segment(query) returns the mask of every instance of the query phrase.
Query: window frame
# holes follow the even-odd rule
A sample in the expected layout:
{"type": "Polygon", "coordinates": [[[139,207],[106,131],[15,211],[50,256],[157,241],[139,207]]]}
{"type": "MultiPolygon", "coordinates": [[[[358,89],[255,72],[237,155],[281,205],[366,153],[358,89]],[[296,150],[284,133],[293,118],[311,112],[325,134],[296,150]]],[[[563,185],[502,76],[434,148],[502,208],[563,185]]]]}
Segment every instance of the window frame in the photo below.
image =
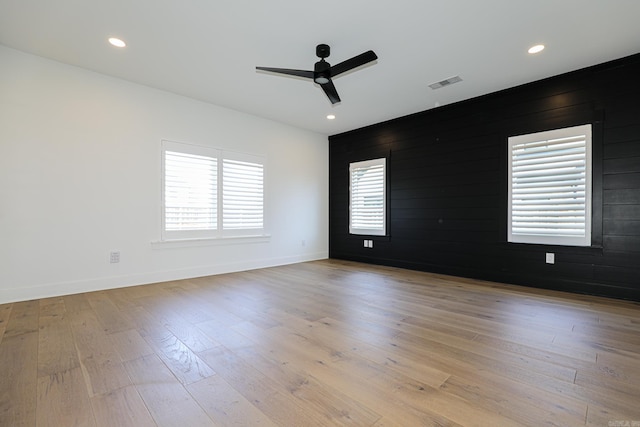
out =
{"type": "Polygon", "coordinates": [[[230,238],[255,237],[265,236],[266,223],[266,178],[267,162],[264,156],[242,153],[205,146],[165,140],[161,141],[161,201],[160,242],[168,242],[230,238]],[[167,230],[166,217],[166,155],[167,151],[208,157],[216,160],[216,195],[214,207],[216,211],[216,225],[214,229],[174,230],[167,230]],[[225,227],[224,206],[224,160],[244,162],[261,165],[261,198],[261,227],[234,228],[230,229],[225,227]]]}
{"type": "Polygon", "coordinates": [[[508,187],[507,202],[507,242],[512,243],[537,244],[582,247],[591,247],[594,238],[593,221],[594,215],[593,208],[594,204],[593,149],[594,130],[592,123],[583,125],[573,126],[508,137],[507,144],[507,183],[508,187]],[[513,146],[517,144],[543,142],[578,136],[585,135],[585,205],[584,236],[552,235],[513,233],[513,182],[512,178],[513,168],[513,146]]]}
{"type": "Polygon", "coordinates": [[[349,233],[353,235],[382,236],[387,236],[387,177],[388,173],[387,168],[387,159],[384,157],[380,158],[349,163],[349,233]],[[352,178],[354,170],[370,167],[376,167],[382,165],[382,206],[381,210],[382,218],[382,224],[381,228],[362,228],[353,225],[354,214],[353,193],[353,180],[352,178]]]}

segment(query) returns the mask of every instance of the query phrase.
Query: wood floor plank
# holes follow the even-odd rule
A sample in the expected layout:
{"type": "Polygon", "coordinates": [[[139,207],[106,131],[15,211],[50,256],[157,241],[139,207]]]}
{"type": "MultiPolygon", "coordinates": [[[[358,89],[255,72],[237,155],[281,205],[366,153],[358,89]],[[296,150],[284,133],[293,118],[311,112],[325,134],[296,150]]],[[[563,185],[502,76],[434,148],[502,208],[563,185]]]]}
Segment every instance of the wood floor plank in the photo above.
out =
{"type": "Polygon", "coordinates": [[[295,427],[303,425],[308,426],[329,426],[332,424],[320,413],[316,412],[314,408],[301,406],[302,402],[279,390],[280,387],[259,371],[228,349],[220,348],[201,353],[202,357],[210,364],[216,367],[216,371],[225,381],[278,425],[295,427]]]}
{"type": "Polygon", "coordinates": [[[199,381],[216,373],[204,361],[190,349],[163,325],[157,322],[149,312],[140,306],[131,315],[137,325],[139,333],[173,373],[183,384],[188,384],[199,381]]]}
{"type": "Polygon", "coordinates": [[[153,354],[154,351],[147,343],[136,329],[132,329],[115,333],[109,335],[109,338],[115,350],[120,356],[120,360],[125,361],[133,360],[141,357],[153,354]]]}
{"type": "Polygon", "coordinates": [[[152,355],[125,362],[125,366],[137,390],[145,403],[156,423],[160,426],[174,427],[179,426],[216,426],[213,422],[161,360],[156,355],[152,355]]]}
{"type": "Polygon", "coordinates": [[[640,425],[640,417],[631,413],[627,410],[618,411],[618,410],[603,407],[599,405],[591,405],[588,411],[585,425],[590,427],[611,426],[633,427],[639,425],[640,425]]]}
{"type": "Polygon", "coordinates": [[[35,332],[38,332],[39,320],[39,301],[35,300],[30,301],[14,303],[3,335],[5,339],[35,332]]]}
{"type": "Polygon", "coordinates": [[[556,346],[552,343],[548,344],[534,343],[525,344],[482,334],[478,334],[472,341],[494,348],[502,349],[501,350],[523,355],[540,360],[547,361],[552,361],[563,366],[573,366],[585,364],[594,364],[597,360],[597,353],[594,351],[585,351],[577,349],[569,350],[556,346]]]}
{"type": "Polygon", "coordinates": [[[301,406],[313,408],[324,416],[331,425],[371,425],[381,417],[372,408],[368,408],[361,403],[336,389],[318,380],[303,369],[293,364],[282,363],[278,360],[265,357],[257,351],[246,348],[236,353],[248,363],[263,374],[279,385],[290,395],[302,402],[301,406]]]}
{"type": "Polygon", "coordinates": [[[625,410],[640,419],[640,408],[637,404],[639,398],[637,382],[632,382],[620,381],[599,370],[585,370],[578,371],[575,384],[591,392],[583,392],[583,398],[588,398],[590,403],[598,402],[603,403],[608,402],[607,407],[618,410],[625,410]],[[614,401],[609,400],[614,397],[614,401]]]}
{"type": "Polygon", "coordinates": [[[85,427],[95,426],[95,423],[81,367],[77,367],[66,371],[38,377],[37,392],[37,426],[50,427],[66,426],[71,427],[85,427]]]}
{"type": "MultiPolygon", "coordinates": [[[[180,312],[189,323],[196,323],[216,319],[216,313],[211,309],[206,301],[195,301],[186,290],[178,286],[171,286],[173,287],[168,287],[162,295],[162,299],[165,301],[170,301],[170,306],[176,311],[180,312]]],[[[153,297],[154,298],[158,298],[158,292],[153,297]]]]}
{"type": "MultiPolygon", "coordinates": [[[[561,419],[565,416],[583,418],[586,411],[586,403],[559,395],[553,395],[540,389],[546,376],[572,383],[575,377],[575,369],[548,364],[550,371],[540,376],[540,368],[531,369],[532,361],[506,354],[479,354],[451,347],[439,341],[427,340],[412,336],[398,340],[394,339],[389,342],[395,350],[408,357],[445,363],[455,362],[449,369],[465,378],[452,375],[441,388],[454,395],[481,406],[493,405],[495,399],[502,399],[503,405],[511,409],[507,416],[517,420],[522,411],[514,409],[528,406],[531,401],[536,401],[540,411],[539,417],[550,419],[561,419]],[[474,389],[477,394],[467,392],[474,389]],[[493,396],[485,401],[486,396],[493,396]],[[521,387],[528,383],[529,387],[521,387]]],[[[497,410],[498,406],[492,406],[493,410],[497,410]]],[[[525,423],[532,421],[524,419],[525,423]]]]}
{"type": "Polygon", "coordinates": [[[66,312],[70,315],[82,312],[83,311],[88,311],[92,309],[88,301],[87,296],[89,294],[85,293],[84,294],[80,294],[66,295],[62,297],[65,307],[66,312]]]}
{"type": "Polygon", "coordinates": [[[457,341],[455,337],[448,338],[440,337],[436,339],[428,339],[415,335],[402,332],[390,340],[391,345],[420,353],[429,348],[437,348],[440,354],[490,369],[498,375],[520,375],[527,376],[532,373],[554,377],[564,381],[573,382],[576,376],[576,369],[511,353],[479,344],[457,341]]]}
{"type": "Polygon", "coordinates": [[[261,411],[242,395],[232,387],[218,375],[214,375],[198,382],[187,385],[187,389],[214,422],[220,426],[256,426],[275,427],[278,425],[273,422],[261,411]]]}
{"type": "Polygon", "coordinates": [[[118,354],[113,347],[109,339],[109,335],[105,333],[93,310],[84,310],[71,316],[70,322],[80,362],[88,387],[90,396],[107,393],[122,387],[130,385],[131,383],[118,354]]]}
{"type": "MultiPolygon", "coordinates": [[[[279,339],[287,336],[291,332],[283,332],[282,328],[274,328],[267,340],[260,342],[260,335],[255,333],[258,328],[249,326],[241,329],[239,325],[234,327],[258,342],[255,348],[245,347],[236,350],[235,352],[253,365],[257,360],[255,354],[260,354],[262,357],[287,366],[295,366],[303,372],[308,372],[314,377],[349,396],[353,396],[361,403],[384,416],[403,421],[405,425],[456,425],[452,421],[443,416],[424,408],[418,409],[405,405],[405,403],[395,399],[395,388],[401,386],[409,377],[400,379],[389,389],[381,390],[373,387],[369,379],[382,373],[386,367],[362,359],[356,360],[349,356],[335,351],[325,345],[321,346],[300,336],[296,339],[279,339]],[[345,369],[335,369],[340,367],[345,369]]],[[[287,379],[290,374],[282,376],[287,379]]],[[[267,368],[273,372],[275,368],[267,368]]]]}
{"type": "MultiPolygon", "coordinates": [[[[301,336],[302,343],[291,339],[285,341],[269,340],[273,347],[266,348],[262,352],[287,365],[295,366],[348,395],[354,396],[361,402],[387,418],[401,421],[405,425],[458,425],[442,414],[440,409],[435,411],[427,404],[411,405],[405,401],[397,398],[399,390],[405,389],[407,383],[413,383],[416,389],[436,391],[436,389],[424,383],[415,382],[411,377],[385,374],[386,367],[363,359],[355,359],[349,355],[329,350],[325,346],[319,347],[314,341],[307,341],[301,336]],[[371,379],[384,376],[385,381],[375,381],[371,379]]],[[[484,414],[483,420],[494,425],[497,417],[502,422],[508,421],[510,425],[516,425],[515,421],[484,414]]],[[[252,350],[245,348],[238,351],[241,356],[252,350]]],[[[248,360],[255,360],[255,357],[245,357],[248,360]]],[[[268,344],[262,342],[259,348],[268,344]]],[[[246,327],[242,332],[247,333],[246,327]]]]}
{"type": "Polygon", "coordinates": [[[194,325],[212,340],[228,349],[233,349],[231,350],[252,346],[253,342],[235,331],[230,327],[222,323],[215,321],[203,321],[194,325]]]}
{"type": "Polygon", "coordinates": [[[38,365],[38,376],[61,374],[76,368],[80,367],[80,364],[70,323],[66,311],[66,307],[62,297],[46,305],[41,305],[39,320],[38,365]]]}
{"type": "Polygon", "coordinates": [[[36,409],[38,329],[39,305],[38,301],[13,303],[5,328],[4,338],[0,344],[0,367],[2,375],[0,375],[0,426],[34,426],[36,419],[36,409]]]}
{"type": "Polygon", "coordinates": [[[526,425],[552,425],[561,426],[574,425],[579,421],[580,425],[584,423],[588,406],[586,403],[559,395],[551,395],[540,390],[525,388],[520,384],[507,381],[499,381],[492,383],[475,379],[453,376],[443,385],[442,390],[492,412],[498,413],[526,425]],[[537,409],[535,412],[527,410],[534,401],[537,409]]]}
{"type": "Polygon", "coordinates": [[[144,286],[137,286],[124,288],[120,288],[109,290],[107,294],[112,303],[122,312],[130,313],[138,307],[139,307],[139,300],[142,298],[148,297],[152,291],[156,293],[161,292],[160,286],[150,285],[144,286]],[[141,293],[139,289],[145,289],[145,292],[141,293]]]}
{"type": "Polygon", "coordinates": [[[95,292],[87,294],[87,299],[93,310],[104,331],[109,334],[112,333],[131,329],[133,326],[126,311],[119,310],[111,300],[106,292],[95,292]]]}
{"type": "Polygon", "coordinates": [[[379,375],[369,378],[370,383],[375,385],[382,390],[389,390],[389,387],[393,387],[393,393],[397,394],[407,405],[417,409],[427,410],[460,424],[473,424],[486,426],[507,425],[512,426],[527,425],[512,414],[496,410],[458,395],[445,392],[441,389],[433,389],[417,381],[409,379],[398,386],[393,384],[397,383],[395,376],[382,371],[379,375]]]}
{"type": "Polygon", "coordinates": [[[0,384],[0,426],[8,426],[25,427],[35,425],[37,376],[37,353],[38,339],[37,332],[30,332],[6,338],[0,344],[0,368],[2,372],[0,384]]]}
{"type": "MultiPolygon", "coordinates": [[[[153,298],[144,298],[139,300],[141,305],[149,314],[156,319],[157,323],[161,324],[177,337],[181,341],[195,353],[213,348],[218,345],[196,328],[185,318],[179,310],[176,310],[169,304],[158,302],[153,298]]],[[[171,302],[171,295],[166,296],[171,302]]],[[[164,302],[167,299],[163,298],[164,302]]]]}
{"type": "Polygon", "coordinates": [[[13,304],[0,304],[0,342],[1,344],[3,338],[6,327],[11,311],[13,307],[13,304]]]}
{"type": "Polygon", "coordinates": [[[250,321],[261,327],[267,328],[279,325],[274,320],[264,314],[265,303],[267,298],[271,297],[271,293],[265,293],[265,288],[251,279],[251,276],[246,277],[241,273],[237,273],[232,280],[229,275],[216,281],[216,285],[213,289],[211,286],[200,287],[199,291],[197,296],[206,300],[208,309],[216,313],[216,320],[221,316],[220,310],[236,318],[236,323],[243,321],[250,321]]]}
{"type": "Polygon", "coordinates": [[[135,387],[133,386],[127,386],[102,395],[96,395],[91,398],[91,405],[93,409],[97,427],[156,427],[156,424],[135,387]]]}
{"type": "MultiPolygon", "coordinates": [[[[422,402],[416,405],[406,401],[398,391],[404,387],[411,378],[400,375],[391,374],[386,376],[386,381],[371,381],[384,372],[385,368],[362,359],[348,355],[339,360],[313,364],[307,368],[315,377],[350,395],[354,395],[367,406],[374,409],[383,416],[375,425],[379,425],[428,426],[434,425],[441,426],[454,426],[461,425],[444,415],[439,409],[435,410],[422,402]]],[[[427,389],[429,385],[417,383],[413,384],[419,388],[427,389]]],[[[502,419],[503,424],[507,420],[509,425],[518,425],[512,420],[502,419]]],[[[496,418],[491,416],[491,422],[496,418]]]]}
{"type": "Polygon", "coordinates": [[[637,369],[637,360],[640,359],[640,353],[631,358],[624,356],[620,356],[609,353],[599,353],[595,367],[598,373],[614,380],[634,384],[640,383],[640,370],[637,369]]]}
{"type": "MultiPolygon", "coordinates": [[[[319,321],[315,327],[316,337],[321,337],[323,333],[327,335],[324,341],[333,341],[338,336],[352,336],[356,344],[346,351],[353,351],[356,347],[359,355],[382,365],[403,373],[407,373],[412,377],[421,381],[435,388],[440,387],[450,377],[451,373],[427,365],[413,358],[408,358],[397,352],[390,350],[388,343],[393,342],[401,332],[397,330],[393,335],[387,332],[379,334],[377,330],[373,333],[376,337],[360,333],[360,328],[356,331],[352,326],[336,320],[327,318],[319,321]]],[[[456,339],[456,335],[446,335],[446,342],[456,339]]],[[[467,338],[474,338],[476,334],[470,334],[467,338]]],[[[422,335],[422,331],[419,331],[418,335],[422,335]]]]}
{"type": "MultiPolygon", "coordinates": [[[[408,406],[412,408],[414,417],[418,414],[421,423],[428,419],[430,423],[442,424],[452,424],[453,420],[476,419],[483,419],[486,425],[508,422],[512,425],[518,424],[512,419],[508,419],[501,416],[494,416],[478,407],[451,396],[446,396],[438,390],[450,375],[439,372],[431,373],[427,376],[431,384],[425,383],[415,379],[420,374],[407,369],[407,375],[392,375],[388,373],[390,364],[384,363],[376,363],[377,369],[368,369],[368,373],[364,375],[367,379],[365,386],[370,388],[377,383],[382,395],[388,395],[392,393],[396,395],[404,393],[412,397],[412,401],[408,406]],[[446,400],[454,401],[448,405],[456,409],[444,414],[446,400]],[[420,394],[428,395],[428,406],[424,397],[415,397],[414,389],[420,394]],[[421,403],[416,404],[413,399],[417,399],[421,403]],[[410,382],[412,387],[406,387],[410,382]]],[[[324,348],[317,348],[318,344],[315,340],[309,340],[299,333],[283,332],[283,328],[273,328],[267,332],[273,346],[263,353],[272,355],[277,361],[285,361],[285,365],[295,365],[306,371],[316,372],[317,367],[335,366],[338,362],[345,364],[350,358],[342,353],[324,348]],[[302,347],[317,356],[326,355],[325,361],[315,359],[312,367],[308,363],[309,358],[296,356],[302,347]]],[[[243,334],[250,335],[255,339],[259,336],[254,334],[247,327],[241,328],[237,326],[233,329],[240,329],[243,334]]],[[[245,360],[260,361],[259,355],[253,355],[245,360]]],[[[239,355],[244,355],[251,351],[246,348],[239,351],[239,355]]],[[[396,409],[392,412],[395,418],[400,416],[400,411],[396,409]]],[[[380,402],[370,406],[376,409],[380,406],[380,402]]],[[[359,391],[356,396],[362,396],[363,392],[359,391]]],[[[401,413],[406,414],[406,406],[401,413]]],[[[259,366],[263,366],[265,362],[260,362],[259,366]]],[[[321,378],[326,381],[326,375],[321,378]]]]}

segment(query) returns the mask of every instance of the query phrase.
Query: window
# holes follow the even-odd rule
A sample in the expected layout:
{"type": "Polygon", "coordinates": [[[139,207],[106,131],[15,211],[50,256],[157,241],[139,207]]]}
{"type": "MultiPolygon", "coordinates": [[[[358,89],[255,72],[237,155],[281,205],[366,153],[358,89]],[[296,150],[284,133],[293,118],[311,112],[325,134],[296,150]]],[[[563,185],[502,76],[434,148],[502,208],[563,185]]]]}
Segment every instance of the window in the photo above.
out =
{"type": "Polygon", "coordinates": [[[263,173],[264,165],[256,160],[249,159],[245,155],[241,161],[237,154],[231,157],[225,154],[222,165],[222,221],[225,234],[251,234],[254,230],[263,230],[264,212],[264,178],[263,173]]]}
{"type": "Polygon", "coordinates": [[[591,246],[591,198],[592,191],[591,156],[591,124],[508,138],[509,175],[508,192],[508,242],[547,244],[575,246],[591,246]]]}
{"type": "Polygon", "coordinates": [[[350,163],[350,209],[349,226],[351,234],[370,235],[386,235],[386,158],[350,163]]]}
{"type": "Polygon", "coordinates": [[[163,141],[162,148],[163,207],[162,212],[162,240],[205,238],[263,234],[264,226],[264,159],[260,157],[175,142],[163,141]]]}

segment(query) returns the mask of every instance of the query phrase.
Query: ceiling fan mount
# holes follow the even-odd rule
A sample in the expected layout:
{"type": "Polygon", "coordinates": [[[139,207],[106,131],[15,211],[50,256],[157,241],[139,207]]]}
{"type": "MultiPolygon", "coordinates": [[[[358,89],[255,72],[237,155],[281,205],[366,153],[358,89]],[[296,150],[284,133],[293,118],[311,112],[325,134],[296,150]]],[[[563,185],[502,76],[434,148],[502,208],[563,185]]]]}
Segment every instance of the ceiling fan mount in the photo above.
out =
{"type": "Polygon", "coordinates": [[[331,55],[330,54],[330,48],[328,45],[324,44],[320,44],[316,46],[316,55],[320,58],[326,58],[331,55]]]}
{"type": "Polygon", "coordinates": [[[330,47],[325,44],[320,44],[316,46],[316,54],[321,60],[315,63],[314,71],[264,67],[256,67],[257,70],[313,79],[314,82],[320,85],[332,104],[340,102],[341,100],[331,79],[341,74],[377,60],[377,56],[374,52],[370,50],[333,66],[324,59],[330,56],[330,47]]]}

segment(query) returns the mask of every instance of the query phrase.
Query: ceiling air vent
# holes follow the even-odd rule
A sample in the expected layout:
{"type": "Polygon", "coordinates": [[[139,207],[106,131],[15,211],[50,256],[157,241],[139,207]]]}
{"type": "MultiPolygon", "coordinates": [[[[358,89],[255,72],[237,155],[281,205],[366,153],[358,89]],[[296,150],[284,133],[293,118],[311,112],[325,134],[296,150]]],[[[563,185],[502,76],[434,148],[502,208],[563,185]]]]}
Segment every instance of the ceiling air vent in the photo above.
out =
{"type": "Polygon", "coordinates": [[[429,87],[435,90],[461,81],[463,80],[458,76],[455,76],[429,85],[429,87]]]}

